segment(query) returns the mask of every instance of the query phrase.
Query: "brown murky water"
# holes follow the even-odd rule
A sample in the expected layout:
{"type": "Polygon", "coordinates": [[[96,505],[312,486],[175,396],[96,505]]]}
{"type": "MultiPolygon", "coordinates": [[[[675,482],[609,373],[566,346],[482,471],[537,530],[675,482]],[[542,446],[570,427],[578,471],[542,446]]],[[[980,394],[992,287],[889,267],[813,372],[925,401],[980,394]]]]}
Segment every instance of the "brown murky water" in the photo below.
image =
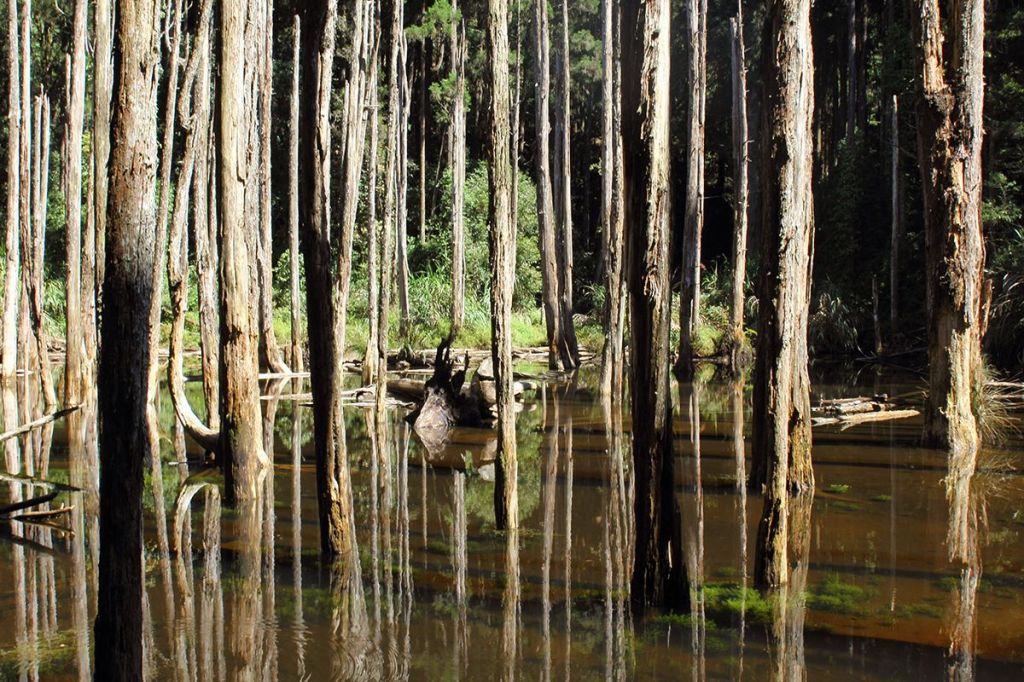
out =
{"type": "MultiPolygon", "coordinates": [[[[622,418],[595,399],[596,372],[587,369],[572,380],[547,381],[528,397],[518,420],[521,528],[515,536],[494,532],[493,433],[461,429],[442,450],[428,453],[395,411],[388,413],[386,438],[372,438],[372,414],[362,406],[347,408],[348,453],[352,466],[360,565],[336,574],[320,564],[309,409],[287,399],[264,402],[274,442],[274,469],[261,502],[222,509],[216,478],[172,425],[169,400],[162,401],[163,466],[146,474],[146,644],[151,679],[533,679],[840,679],[1024,679],[1024,442],[1013,434],[1002,447],[984,451],[968,501],[947,500],[942,453],[916,447],[919,425],[915,420],[815,430],[814,460],[817,490],[813,502],[794,508],[791,583],[785,595],[767,599],[749,588],[761,500],[735,484],[749,466],[738,424],[749,437],[749,389],[718,380],[678,387],[674,396],[678,485],[693,606],[688,614],[631,617],[627,596],[631,550],[629,439],[620,432],[622,418]],[[967,521],[959,535],[978,558],[965,568],[946,559],[951,505],[960,505],[967,521]]],[[[86,492],[61,491],[49,508],[73,504],[73,511],[53,520],[54,527],[5,522],[0,539],[0,679],[88,679],[98,560],[93,437],[80,419],[8,444],[7,462],[46,480],[74,484],[86,492]]],[[[835,371],[819,375],[815,393],[828,397],[884,392],[896,394],[918,387],[913,376],[835,371]]],[[[0,504],[45,493],[48,488],[0,479],[0,504]]],[[[281,383],[265,387],[268,394],[296,394],[302,387],[281,383]]]]}

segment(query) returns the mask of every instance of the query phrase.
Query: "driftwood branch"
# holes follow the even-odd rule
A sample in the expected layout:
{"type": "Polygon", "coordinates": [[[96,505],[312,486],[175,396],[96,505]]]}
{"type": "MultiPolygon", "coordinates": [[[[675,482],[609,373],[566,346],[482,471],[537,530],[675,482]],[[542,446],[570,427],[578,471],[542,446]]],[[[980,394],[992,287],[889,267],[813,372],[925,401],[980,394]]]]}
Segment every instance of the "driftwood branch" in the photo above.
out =
{"type": "Polygon", "coordinates": [[[14,512],[33,507],[49,502],[56,498],[58,494],[57,492],[50,493],[0,507],[0,516],[7,516],[14,512]]]}
{"type": "Polygon", "coordinates": [[[80,406],[76,405],[71,407],[65,408],[27,423],[23,424],[12,430],[0,434],[0,442],[22,435],[74,412],[78,410],[80,406]]]}

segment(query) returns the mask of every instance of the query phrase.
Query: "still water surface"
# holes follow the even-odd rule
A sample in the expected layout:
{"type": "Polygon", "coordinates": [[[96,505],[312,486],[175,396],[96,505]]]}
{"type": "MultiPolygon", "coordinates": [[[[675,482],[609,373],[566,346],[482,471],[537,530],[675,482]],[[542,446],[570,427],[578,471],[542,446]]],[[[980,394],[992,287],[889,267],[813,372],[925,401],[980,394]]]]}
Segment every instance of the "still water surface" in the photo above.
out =
{"type": "MultiPolygon", "coordinates": [[[[520,530],[514,536],[494,531],[493,432],[459,429],[445,447],[428,452],[394,408],[379,431],[368,407],[346,408],[347,440],[355,505],[359,564],[335,573],[320,563],[310,409],[291,397],[309,389],[297,381],[264,385],[264,411],[275,459],[262,501],[227,508],[221,504],[217,478],[173,423],[169,398],[162,396],[162,466],[146,472],[146,647],[149,678],[174,680],[263,679],[781,679],[1024,679],[1024,443],[1016,433],[982,455],[969,500],[947,500],[943,453],[917,447],[917,420],[814,430],[815,497],[793,506],[791,584],[785,594],[766,598],[750,588],[761,499],[736,484],[749,469],[750,387],[717,379],[674,388],[676,470],[693,607],[686,613],[631,616],[627,597],[632,540],[628,421],[595,398],[596,372],[585,368],[573,378],[548,377],[527,395],[518,420],[520,530]],[[962,504],[965,541],[977,557],[965,568],[946,559],[951,505],[962,504]]],[[[86,420],[74,419],[21,440],[7,460],[46,480],[74,484],[85,492],[64,491],[48,506],[73,505],[73,511],[52,522],[73,531],[6,522],[0,536],[0,679],[89,679],[92,622],[95,615],[97,546],[95,437],[86,420]]],[[[824,398],[910,391],[920,386],[913,375],[819,370],[814,394],[824,398]]],[[[0,503],[46,493],[43,487],[0,480],[0,503]]],[[[198,384],[188,385],[195,406],[202,400],[198,384]]]]}

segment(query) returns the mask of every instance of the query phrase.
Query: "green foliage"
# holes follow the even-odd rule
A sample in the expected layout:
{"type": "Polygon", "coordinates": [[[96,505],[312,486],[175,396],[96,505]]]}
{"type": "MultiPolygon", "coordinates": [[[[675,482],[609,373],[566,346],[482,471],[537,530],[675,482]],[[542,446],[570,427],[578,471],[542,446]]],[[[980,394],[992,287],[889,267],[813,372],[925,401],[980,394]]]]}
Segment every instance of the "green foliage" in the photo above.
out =
{"type": "Polygon", "coordinates": [[[827,281],[820,289],[813,301],[808,323],[809,331],[809,349],[812,354],[850,353],[856,350],[858,341],[858,327],[854,311],[827,281]]]}

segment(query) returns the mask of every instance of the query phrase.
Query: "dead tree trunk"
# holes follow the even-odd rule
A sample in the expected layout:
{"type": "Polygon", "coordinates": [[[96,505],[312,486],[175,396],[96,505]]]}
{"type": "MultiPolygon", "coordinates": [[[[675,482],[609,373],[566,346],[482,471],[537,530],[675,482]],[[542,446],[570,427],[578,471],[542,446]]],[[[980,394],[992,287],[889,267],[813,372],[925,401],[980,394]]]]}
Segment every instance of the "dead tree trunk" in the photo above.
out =
{"type": "MultiPolygon", "coordinates": [[[[427,60],[427,38],[420,42],[418,51],[420,80],[419,85],[418,112],[418,167],[419,239],[421,243],[425,243],[426,239],[426,131],[428,92],[429,68],[427,60]]],[[[452,0],[452,7],[453,15],[457,10],[457,0],[452,0]]]]}
{"type": "MultiPolygon", "coordinates": [[[[364,384],[374,383],[378,377],[378,352],[380,328],[379,312],[381,296],[380,272],[381,268],[381,225],[377,213],[378,175],[379,157],[378,60],[375,55],[370,64],[369,84],[367,90],[367,111],[369,118],[369,153],[367,157],[367,225],[368,245],[367,264],[369,331],[366,350],[364,357],[362,379],[364,384]]],[[[379,45],[381,29],[379,12],[375,11],[372,26],[374,44],[379,45]]],[[[383,367],[386,375],[386,354],[383,367]]]]}
{"type": "Polygon", "coordinates": [[[747,362],[744,324],[747,237],[748,225],[748,155],[747,150],[748,132],[746,98],[746,71],[743,27],[742,0],[737,2],[737,15],[730,20],[732,83],[732,129],[735,170],[734,181],[734,211],[732,294],[730,317],[731,336],[730,358],[733,371],[737,371],[747,362]]]}
{"type": "Polygon", "coordinates": [[[898,97],[894,94],[892,98],[890,144],[891,202],[890,272],[890,346],[895,348],[897,344],[896,340],[899,329],[899,279],[900,245],[902,237],[900,195],[899,128],[898,97]]]}
{"type": "Polygon", "coordinates": [[[944,65],[943,38],[938,0],[916,0],[914,25],[920,88],[917,107],[918,153],[924,197],[926,272],[928,310],[929,394],[925,415],[925,438],[928,443],[948,449],[950,472],[955,479],[973,474],[980,439],[975,408],[981,385],[982,292],[985,251],[981,224],[984,1],[973,0],[957,3],[949,19],[952,50],[948,75],[944,65]]]}
{"type": "Polygon", "coordinates": [[[535,46],[536,52],[534,60],[536,73],[536,136],[538,237],[541,260],[542,294],[548,342],[549,364],[550,369],[573,367],[572,358],[563,337],[558,289],[556,226],[556,217],[552,183],[550,140],[550,52],[549,21],[546,2],[535,2],[535,46]]]}
{"type": "MultiPolygon", "coordinates": [[[[32,11],[31,0],[25,0],[21,16],[21,91],[20,102],[21,106],[20,163],[19,203],[21,216],[19,221],[22,234],[19,238],[21,252],[31,249],[31,244],[26,242],[24,235],[31,221],[31,190],[33,169],[31,155],[33,135],[31,97],[32,65],[32,11]]],[[[16,310],[15,335],[17,347],[13,357],[14,366],[27,367],[28,357],[18,357],[27,354],[24,342],[26,302],[24,288],[19,286],[13,306],[16,310]]],[[[19,254],[19,260],[24,261],[23,255],[19,254]]]]}
{"type": "Polygon", "coordinates": [[[57,399],[50,366],[47,336],[44,325],[43,297],[45,254],[45,240],[47,223],[49,187],[50,133],[51,122],[49,97],[42,94],[39,98],[38,135],[38,157],[37,184],[34,216],[32,270],[29,298],[31,322],[36,343],[36,347],[46,405],[50,407],[57,405],[57,399]]]}
{"type": "Polygon", "coordinates": [[[670,154],[670,2],[666,0],[622,0],[622,125],[624,157],[624,221],[629,257],[628,275],[631,331],[631,386],[633,455],[635,475],[635,538],[631,598],[637,612],[652,604],[680,611],[688,604],[688,591],[682,552],[681,512],[675,493],[671,419],[669,356],[670,298],[669,248],[670,154]]]}
{"type": "Polygon", "coordinates": [[[687,31],[689,37],[687,55],[689,89],[687,111],[688,122],[687,143],[687,177],[685,203],[685,220],[682,244],[682,275],[680,291],[680,328],[677,370],[685,376],[693,376],[693,340],[700,322],[701,246],[704,215],[704,129],[707,80],[706,55],[707,27],[707,0],[689,0],[687,7],[687,31]]]}
{"type": "Polygon", "coordinates": [[[80,400],[85,373],[82,312],[82,272],[81,265],[82,243],[81,201],[82,187],[82,144],[84,117],[86,14],[83,0],[76,2],[73,22],[74,30],[69,87],[66,103],[68,119],[66,129],[64,174],[65,194],[66,248],[67,277],[66,282],[66,345],[65,402],[74,405],[80,400]]]}
{"type": "Polygon", "coordinates": [[[340,418],[341,363],[333,337],[336,314],[332,289],[330,223],[330,117],[332,74],[335,40],[336,8],[334,3],[308,3],[302,9],[301,79],[307,90],[301,104],[299,171],[300,228],[306,277],[307,325],[313,406],[321,548],[324,555],[334,557],[345,553],[351,545],[351,529],[345,522],[336,470],[338,466],[336,436],[340,418]]]}
{"type": "Polygon", "coordinates": [[[299,135],[301,18],[296,14],[293,23],[292,82],[290,98],[289,163],[289,240],[291,351],[290,363],[295,372],[303,372],[303,360],[301,340],[301,314],[299,260],[299,135]]]}
{"type": "Polygon", "coordinates": [[[262,28],[262,35],[257,35],[255,40],[264,42],[259,49],[258,83],[260,172],[259,176],[260,198],[260,228],[257,249],[259,288],[259,313],[261,353],[266,366],[271,372],[286,373],[289,369],[282,356],[274,327],[273,284],[273,259],[271,185],[271,116],[273,76],[273,0],[262,0],[262,13],[265,18],[262,28]]]}
{"type": "Polygon", "coordinates": [[[452,344],[464,320],[465,302],[465,258],[463,209],[466,166],[465,155],[466,133],[466,115],[464,102],[465,84],[465,62],[466,58],[464,22],[458,14],[457,0],[453,0],[453,19],[451,23],[450,56],[455,76],[455,85],[452,97],[452,108],[449,141],[452,177],[452,299],[450,340],[452,344]],[[454,16],[459,16],[461,20],[455,21],[454,16]]]}
{"type": "Polygon", "coordinates": [[[569,50],[568,0],[562,0],[559,39],[560,47],[558,75],[558,103],[555,116],[555,142],[554,165],[552,169],[556,227],[556,260],[558,271],[557,283],[560,327],[572,364],[568,369],[579,365],[579,353],[573,317],[573,230],[571,184],[571,62],[569,50]]]}
{"type": "Polygon", "coordinates": [[[95,678],[116,681],[143,678],[142,648],[142,520],[143,462],[149,458],[149,441],[146,435],[147,373],[149,362],[149,312],[152,295],[152,269],[155,258],[155,201],[157,68],[159,63],[159,5],[155,0],[119,1],[114,70],[117,87],[113,103],[109,190],[110,194],[102,324],[102,352],[99,371],[100,471],[100,544],[98,604],[95,625],[95,678]]]}
{"type": "MultiPolygon", "coordinates": [[[[511,130],[512,180],[510,210],[511,223],[518,228],[519,202],[519,164],[521,152],[520,145],[520,118],[522,83],[521,75],[523,58],[522,43],[521,2],[516,2],[516,35],[515,52],[516,58],[514,70],[514,89],[512,93],[511,118],[511,130]]],[[[465,36],[463,31],[462,42],[465,46],[465,36]]]]}
{"type": "Polygon", "coordinates": [[[754,485],[764,487],[764,509],[759,529],[754,582],[763,589],[787,583],[787,533],[789,493],[809,493],[815,487],[810,455],[811,443],[807,335],[813,231],[812,164],[813,145],[812,130],[813,83],[809,0],[784,0],[773,5],[766,24],[766,89],[764,139],[762,270],[760,290],[760,317],[754,391],[753,436],[754,485]]]}
{"type": "Polygon", "coordinates": [[[519,520],[517,479],[518,473],[513,385],[511,315],[515,273],[516,247],[516,230],[511,221],[511,206],[512,162],[510,150],[509,119],[510,98],[509,79],[508,7],[504,0],[487,0],[487,47],[490,102],[489,139],[489,241],[491,269],[491,308],[492,330],[491,352],[494,365],[498,421],[498,458],[496,468],[495,505],[496,526],[500,529],[517,529],[519,520]]]}
{"type": "Polygon", "coordinates": [[[93,150],[95,182],[94,187],[95,235],[95,251],[97,255],[95,270],[96,322],[98,326],[102,308],[101,292],[103,288],[108,186],[108,166],[110,153],[112,73],[112,34],[113,15],[111,0],[95,0],[94,8],[93,109],[93,128],[91,141],[93,150]]]}
{"type": "Polygon", "coordinates": [[[602,152],[602,228],[606,293],[604,314],[607,333],[602,352],[601,387],[602,394],[608,396],[621,387],[624,310],[624,245],[622,215],[622,135],[620,115],[620,87],[619,0],[602,0],[603,41],[602,84],[603,112],[602,152]]]}
{"type": "Polygon", "coordinates": [[[13,376],[16,369],[18,274],[18,246],[20,238],[20,184],[21,180],[20,157],[22,117],[20,98],[19,33],[17,3],[8,1],[8,126],[7,171],[6,239],[5,243],[6,251],[2,325],[2,343],[0,347],[0,373],[4,378],[13,376]]]}
{"type": "Polygon", "coordinates": [[[246,215],[247,191],[256,186],[252,179],[259,168],[246,157],[257,128],[253,109],[246,110],[246,41],[254,36],[246,27],[253,8],[247,4],[221,3],[219,14],[219,49],[220,81],[217,90],[217,157],[219,233],[222,256],[220,260],[221,363],[220,375],[221,455],[225,476],[226,497],[230,500],[253,500],[259,495],[258,473],[267,463],[267,456],[263,451],[258,379],[257,334],[253,318],[250,252],[246,242],[246,232],[251,224],[246,215]]]}
{"type": "Polygon", "coordinates": [[[395,137],[397,147],[396,164],[395,227],[396,231],[395,252],[399,309],[399,333],[403,343],[407,343],[411,325],[409,293],[407,189],[408,185],[408,150],[409,88],[407,69],[408,53],[404,20],[404,3],[397,1],[392,17],[391,36],[391,50],[392,80],[390,87],[395,89],[398,115],[391,120],[389,133],[395,137]]]}

